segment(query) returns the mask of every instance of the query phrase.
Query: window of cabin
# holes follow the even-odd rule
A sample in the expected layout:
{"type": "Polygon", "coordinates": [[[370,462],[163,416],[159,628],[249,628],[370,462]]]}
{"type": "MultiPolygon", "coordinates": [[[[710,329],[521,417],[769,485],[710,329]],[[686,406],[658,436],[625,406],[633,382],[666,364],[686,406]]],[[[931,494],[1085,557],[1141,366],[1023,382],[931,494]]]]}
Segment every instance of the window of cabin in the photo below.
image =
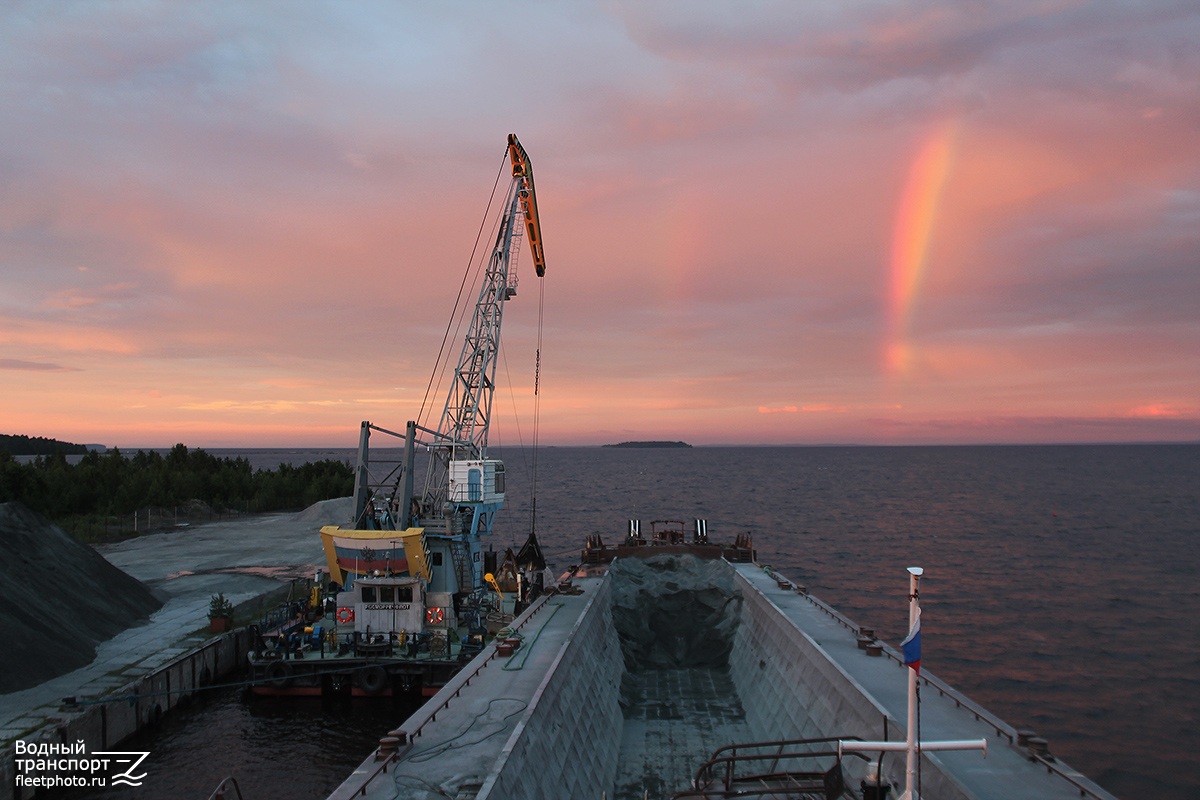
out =
{"type": "Polygon", "coordinates": [[[440,552],[434,552],[430,554],[430,558],[432,566],[442,566],[443,561],[442,556],[444,555],[440,552]]]}
{"type": "Polygon", "coordinates": [[[379,586],[380,594],[380,601],[384,603],[390,603],[394,602],[394,586],[379,586]]]}
{"type": "Polygon", "coordinates": [[[396,586],[396,601],[402,603],[409,603],[413,601],[413,591],[412,586],[396,586]]]}
{"type": "Polygon", "coordinates": [[[361,586],[361,598],[364,603],[372,603],[377,602],[377,594],[375,586],[368,585],[368,586],[361,586]]]}

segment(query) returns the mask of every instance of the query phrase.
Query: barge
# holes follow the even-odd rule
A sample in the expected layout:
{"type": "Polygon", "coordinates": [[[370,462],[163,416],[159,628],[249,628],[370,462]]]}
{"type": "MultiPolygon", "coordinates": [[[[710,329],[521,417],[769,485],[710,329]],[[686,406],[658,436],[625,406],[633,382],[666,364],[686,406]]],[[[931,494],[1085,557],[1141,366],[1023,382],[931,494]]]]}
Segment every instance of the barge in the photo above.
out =
{"type": "Polygon", "coordinates": [[[910,729],[906,685],[912,679],[920,694],[915,787],[907,797],[934,800],[1113,800],[1112,795],[1053,755],[1045,741],[1031,731],[1014,728],[936,677],[926,666],[916,676],[902,651],[885,643],[785,577],[754,562],[702,557],[679,544],[637,546],[610,560],[585,557],[563,585],[571,591],[542,596],[512,623],[523,644],[508,655],[491,643],[422,708],[382,738],[378,747],[329,798],[364,798],[680,798],[785,797],[829,800],[898,797],[905,795],[909,770],[904,751],[910,729]]]}

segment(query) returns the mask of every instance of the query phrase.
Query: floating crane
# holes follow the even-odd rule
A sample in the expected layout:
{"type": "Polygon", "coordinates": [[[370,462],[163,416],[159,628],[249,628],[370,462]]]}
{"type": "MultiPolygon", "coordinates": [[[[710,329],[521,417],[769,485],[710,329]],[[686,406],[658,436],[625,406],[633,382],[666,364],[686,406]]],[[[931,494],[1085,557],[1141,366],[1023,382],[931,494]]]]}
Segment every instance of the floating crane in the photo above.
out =
{"type": "Polygon", "coordinates": [[[484,577],[481,537],[491,533],[496,512],[502,507],[505,495],[504,462],[489,456],[487,450],[504,305],[516,294],[515,275],[509,275],[523,236],[527,241],[538,278],[545,276],[545,264],[531,160],[514,133],[509,135],[506,147],[512,175],[497,232],[438,426],[432,430],[410,420],[403,435],[362,421],[355,477],[353,530],[326,527],[322,532],[332,579],[348,587],[358,577],[392,570],[401,563],[412,574],[420,573],[431,593],[461,594],[483,586],[484,577]],[[402,461],[371,460],[370,439],[372,431],[403,439],[404,453],[402,461]],[[429,451],[428,467],[423,492],[414,492],[415,451],[418,444],[429,451]],[[383,477],[374,477],[373,468],[386,467],[383,477]]]}

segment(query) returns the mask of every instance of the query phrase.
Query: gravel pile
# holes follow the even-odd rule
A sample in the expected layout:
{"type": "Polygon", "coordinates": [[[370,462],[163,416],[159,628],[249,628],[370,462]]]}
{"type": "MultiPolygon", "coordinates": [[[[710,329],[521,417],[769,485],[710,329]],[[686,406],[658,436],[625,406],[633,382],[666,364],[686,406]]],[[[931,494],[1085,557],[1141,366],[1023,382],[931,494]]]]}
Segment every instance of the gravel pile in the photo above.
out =
{"type": "Polygon", "coordinates": [[[294,518],[296,522],[301,522],[319,527],[325,525],[339,525],[345,528],[350,526],[353,515],[353,498],[347,497],[320,501],[297,513],[294,518]]]}
{"type": "Polygon", "coordinates": [[[613,620],[622,648],[627,674],[651,670],[726,667],[740,615],[741,594],[734,586],[731,571],[721,562],[709,561],[690,555],[658,555],[652,557],[618,559],[611,567],[613,620]]]}
{"type": "Polygon", "coordinates": [[[0,652],[0,694],[27,688],[86,665],[94,659],[97,645],[146,618],[162,605],[146,586],[112,565],[90,547],[77,542],[48,520],[17,502],[0,503],[0,585],[4,590],[0,603],[0,626],[6,642],[0,652]]]}

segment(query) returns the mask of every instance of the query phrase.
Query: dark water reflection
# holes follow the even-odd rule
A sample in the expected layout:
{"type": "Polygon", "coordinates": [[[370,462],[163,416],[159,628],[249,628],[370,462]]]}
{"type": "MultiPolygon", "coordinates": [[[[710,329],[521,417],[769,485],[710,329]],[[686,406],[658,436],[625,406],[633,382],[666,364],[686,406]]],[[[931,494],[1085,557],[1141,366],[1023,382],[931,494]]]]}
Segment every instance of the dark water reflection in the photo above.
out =
{"type": "Polygon", "coordinates": [[[224,778],[234,776],[245,800],[277,800],[327,797],[373,749],[379,740],[420,705],[387,699],[328,702],[313,698],[250,698],[237,688],[214,689],[189,705],[167,716],[157,728],[146,730],[121,745],[121,749],[151,752],[140,768],[147,774],[140,787],[116,786],[94,791],[60,790],[48,795],[58,800],[145,800],[151,798],[208,798],[224,778]]]}

